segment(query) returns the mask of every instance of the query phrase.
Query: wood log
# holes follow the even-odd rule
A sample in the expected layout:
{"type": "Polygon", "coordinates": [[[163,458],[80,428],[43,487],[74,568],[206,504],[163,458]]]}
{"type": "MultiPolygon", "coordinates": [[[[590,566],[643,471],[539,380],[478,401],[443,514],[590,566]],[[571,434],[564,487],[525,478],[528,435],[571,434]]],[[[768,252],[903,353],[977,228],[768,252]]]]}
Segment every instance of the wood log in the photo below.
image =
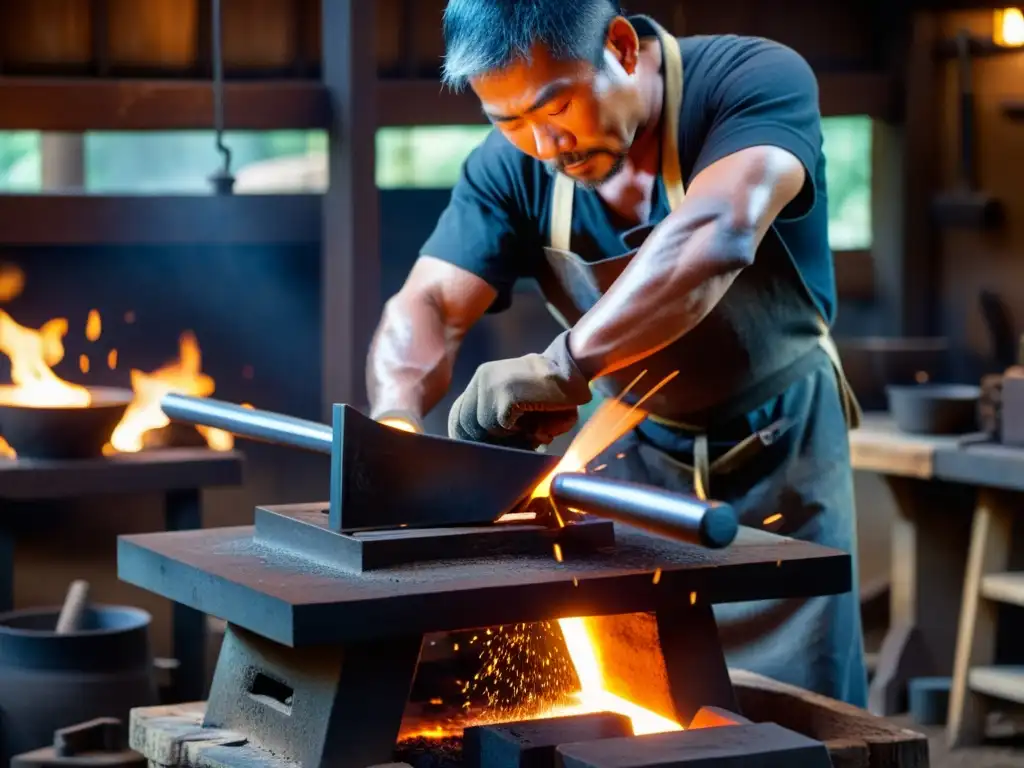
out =
{"type": "Polygon", "coordinates": [[[730,674],[742,714],[756,722],[769,721],[825,743],[833,757],[834,764],[851,768],[928,768],[928,743],[924,735],[893,725],[863,709],[746,671],[733,669],[730,674]]]}

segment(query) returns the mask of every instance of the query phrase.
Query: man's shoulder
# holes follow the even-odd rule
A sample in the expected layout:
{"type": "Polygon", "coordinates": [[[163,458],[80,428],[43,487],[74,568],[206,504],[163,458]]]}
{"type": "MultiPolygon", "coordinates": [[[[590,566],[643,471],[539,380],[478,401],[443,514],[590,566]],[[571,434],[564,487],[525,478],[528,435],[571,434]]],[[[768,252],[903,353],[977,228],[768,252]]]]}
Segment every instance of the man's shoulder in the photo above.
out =
{"type": "Polygon", "coordinates": [[[772,79],[778,76],[777,67],[810,69],[802,55],[789,46],[769,38],[740,35],[694,35],[679,39],[683,60],[684,77],[688,76],[687,85],[700,85],[712,87],[726,79],[733,80],[737,78],[772,79]]]}

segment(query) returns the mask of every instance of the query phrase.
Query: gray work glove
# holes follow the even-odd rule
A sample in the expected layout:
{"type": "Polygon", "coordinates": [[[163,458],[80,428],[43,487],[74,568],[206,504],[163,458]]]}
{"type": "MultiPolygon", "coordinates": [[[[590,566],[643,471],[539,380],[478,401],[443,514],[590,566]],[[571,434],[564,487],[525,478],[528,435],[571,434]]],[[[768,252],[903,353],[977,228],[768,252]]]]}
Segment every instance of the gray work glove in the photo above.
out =
{"type": "Polygon", "coordinates": [[[485,363],[478,368],[466,390],[457,399],[449,413],[448,430],[450,438],[530,449],[550,443],[556,437],[572,429],[578,418],[578,407],[589,402],[592,397],[586,377],[579,371],[568,350],[568,331],[557,337],[544,353],[485,363]]]}

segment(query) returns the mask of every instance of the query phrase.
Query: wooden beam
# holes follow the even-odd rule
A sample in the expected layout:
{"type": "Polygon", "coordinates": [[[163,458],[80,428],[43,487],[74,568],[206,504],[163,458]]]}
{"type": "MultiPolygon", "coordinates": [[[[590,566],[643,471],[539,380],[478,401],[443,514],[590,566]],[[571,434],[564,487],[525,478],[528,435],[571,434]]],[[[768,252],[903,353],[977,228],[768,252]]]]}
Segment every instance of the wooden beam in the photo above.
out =
{"type": "Polygon", "coordinates": [[[322,0],[323,81],[329,92],[333,118],[329,134],[328,155],[329,188],[323,198],[321,283],[322,317],[322,404],[325,421],[331,419],[331,403],[347,403],[361,409],[366,404],[365,361],[369,343],[381,310],[379,204],[375,180],[375,155],[377,67],[375,41],[376,16],[375,3],[358,0],[322,0]]]}
{"type": "MultiPolygon", "coordinates": [[[[192,130],[213,129],[213,86],[207,81],[0,77],[0,130],[33,130],[71,133],[98,130],[192,130]]],[[[331,121],[329,97],[323,85],[315,81],[229,82],[225,88],[225,122],[228,129],[251,130],[273,130],[329,127],[331,121]]]]}
{"type": "Polygon", "coordinates": [[[837,293],[839,299],[844,301],[867,302],[873,301],[876,297],[875,282],[875,262],[872,252],[867,250],[836,251],[833,258],[837,293]]]}
{"type": "Polygon", "coordinates": [[[321,195],[154,196],[31,195],[0,195],[0,245],[133,245],[248,244],[252,245],[314,243],[320,241],[321,195]]]}
{"type": "Polygon", "coordinates": [[[905,78],[905,116],[902,141],[903,211],[903,233],[899,275],[900,293],[900,323],[896,332],[902,335],[929,335],[935,327],[935,298],[940,295],[936,262],[937,241],[931,213],[933,197],[940,183],[937,159],[940,154],[936,126],[941,124],[938,113],[942,95],[940,75],[934,53],[939,31],[935,13],[917,12],[911,19],[905,78]]]}
{"type": "MultiPolygon", "coordinates": [[[[473,92],[453,93],[434,80],[395,80],[379,80],[377,88],[377,109],[379,126],[483,124],[487,121],[473,92]]],[[[884,72],[856,72],[852,73],[823,73],[818,75],[822,115],[827,116],[856,115],[868,115],[874,118],[890,119],[898,114],[899,90],[895,80],[884,72]]]]}

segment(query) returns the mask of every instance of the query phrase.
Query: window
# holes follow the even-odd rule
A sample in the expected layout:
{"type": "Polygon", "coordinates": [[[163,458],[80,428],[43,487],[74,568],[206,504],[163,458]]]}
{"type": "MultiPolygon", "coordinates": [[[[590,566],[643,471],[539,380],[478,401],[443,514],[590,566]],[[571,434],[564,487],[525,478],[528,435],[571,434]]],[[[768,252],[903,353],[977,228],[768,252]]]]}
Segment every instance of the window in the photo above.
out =
{"type": "Polygon", "coordinates": [[[0,131],[0,193],[21,193],[39,191],[41,184],[40,133],[31,131],[0,131]]]}
{"type": "MultiPolygon", "coordinates": [[[[84,135],[85,185],[88,192],[103,194],[210,194],[209,176],[221,166],[212,131],[191,132],[98,132],[84,135]]],[[[871,119],[865,116],[824,118],[823,126],[829,196],[829,235],[833,250],[858,250],[871,248],[871,119]]],[[[381,189],[450,188],[456,181],[464,158],[485,138],[491,127],[484,125],[387,127],[378,130],[376,140],[376,180],[381,189]]],[[[226,134],[239,193],[321,192],[327,186],[326,135],[319,131],[282,131],[274,132],[233,132],[226,134]]],[[[38,192],[42,188],[39,132],[0,132],[0,193],[38,192]]]]}

